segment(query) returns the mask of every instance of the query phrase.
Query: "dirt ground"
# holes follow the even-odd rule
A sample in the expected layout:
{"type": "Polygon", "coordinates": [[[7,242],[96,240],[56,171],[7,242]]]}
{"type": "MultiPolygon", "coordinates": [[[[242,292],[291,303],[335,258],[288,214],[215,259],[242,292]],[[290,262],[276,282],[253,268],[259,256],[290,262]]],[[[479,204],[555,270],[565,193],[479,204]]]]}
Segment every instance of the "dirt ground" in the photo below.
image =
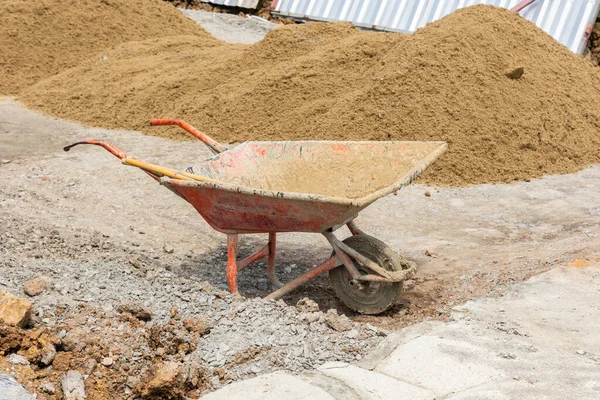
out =
{"type": "MultiPolygon", "coordinates": [[[[469,298],[501,292],[502,286],[578,258],[596,258],[600,242],[600,209],[595,190],[600,183],[600,167],[591,167],[579,173],[511,184],[474,186],[465,188],[441,188],[413,185],[378,201],[363,212],[357,221],[364,230],[386,242],[400,253],[418,262],[420,269],[416,280],[409,285],[405,294],[406,302],[384,317],[372,319],[378,323],[398,327],[422,318],[443,315],[447,308],[469,298]]],[[[113,239],[126,249],[134,249],[173,265],[179,273],[205,280],[219,289],[227,290],[224,267],[226,257],[225,236],[212,230],[189,205],[138,171],[121,165],[113,156],[98,147],[77,147],[67,154],[61,151],[63,145],[83,137],[107,138],[127,152],[145,160],[181,169],[211,154],[199,143],[179,142],[127,132],[82,127],[78,124],[45,117],[5,98],[0,104],[1,159],[11,161],[1,166],[2,218],[17,218],[36,226],[75,232],[98,232],[113,239]],[[163,251],[164,245],[174,247],[172,255],[163,251]]],[[[278,258],[281,278],[285,281],[327,258],[330,250],[326,240],[317,234],[280,234],[278,258]]],[[[336,301],[326,279],[318,279],[289,297],[291,303],[307,295],[325,307],[344,308],[336,301]]],[[[248,297],[266,295],[269,286],[259,263],[240,274],[240,291],[248,297]]],[[[242,236],[240,257],[262,245],[266,238],[260,235],[242,236]]],[[[1,224],[17,236],[21,229],[1,224]]]]}
{"type": "MultiPolygon", "coordinates": [[[[222,297],[223,310],[250,307],[249,319],[231,319],[233,326],[221,323],[198,345],[200,354],[209,354],[223,342],[231,360],[253,342],[272,338],[244,328],[250,320],[263,325],[282,323],[311,329],[309,324],[283,303],[265,308],[251,298],[269,293],[264,263],[258,263],[240,273],[239,282],[242,298],[227,296],[225,236],[210,229],[193,208],[137,170],[122,165],[112,156],[98,147],[78,147],[66,154],[61,147],[83,137],[101,138],[146,161],[182,169],[210,155],[201,143],[173,141],[132,132],[104,130],[50,118],[26,109],[8,98],[0,101],[0,252],[0,288],[22,294],[23,281],[37,275],[51,276],[54,283],[47,294],[33,299],[38,315],[50,328],[67,322],[56,311],[56,304],[67,305],[69,322],[94,308],[98,320],[115,321],[114,308],[122,302],[137,302],[153,311],[155,322],[169,322],[173,306],[184,316],[196,316],[217,320],[225,315],[206,307],[206,303],[222,297]]],[[[292,306],[305,296],[315,301],[323,313],[332,308],[352,319],[357,332],[385,332],[428,319],[446,319],[452,307],[473,298],[501,295],[507,285],[577,259],[599,260],[600,240],[600,204],[596,193],[600,182],[600,167],[591,167],[578,173],[513,184],[481,185],[464,188],[438,188],[414,184],[371,205],[356,220],[362,228],[419,264],[418,276],[407,282],[400,304],[378,317],[354,315],[336,299],[326,277],[320,277],[284,298],[285,303],[292,306]]],[[[325,239],[317,234],[280,234],[278,244],[278,276],[285,282],[326,259],[331,251],[325,239]]],[[[378,343],[379,334],[365,335],[363,340],[320,327],[304,340],[314,345],[314,357],[301,364],[283,366],[294,372],[309,367],[311,362],[355,359],[378,343]],[[333,338],[326,349],[318,346],[325,333],[333,338]],[[338,349],[358,347],[349,357],[338,349]]],[[[280,353],[244,358],[243,367],[222,361],[230,375],[224,380],[207,378],[202,390],[216,389],[222,384],[276,367],[280,353]]],[[[265,244],[264,235],[242,236],[240,257],[265,244]]],[[[290,352],[299,345],[291,343],[272,346],[290,352]]],[[[220,363],[208,358],[206,368],[218,368],[220,363]]]]}

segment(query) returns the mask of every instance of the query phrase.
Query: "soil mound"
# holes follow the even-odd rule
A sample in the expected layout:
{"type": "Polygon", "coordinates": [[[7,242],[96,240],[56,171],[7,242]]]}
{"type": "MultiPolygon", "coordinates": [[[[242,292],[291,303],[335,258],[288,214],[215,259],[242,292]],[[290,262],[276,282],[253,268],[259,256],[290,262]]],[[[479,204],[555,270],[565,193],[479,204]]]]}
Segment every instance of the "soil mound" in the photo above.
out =
{"type": "Polygon", "coordinates": [[[50,76],[66,68],[76,66],[82,61],[107,48],[129,41],[183,34],[204,36],[208,41],[213,39],[194,23],[182,15],[175,7],[160,0],[12,0],[0,1],[0,94],[13,94],[43,78],[50,76]]]}
{"type": "Polygon", "coordinates": [[[358,31],[347,24],[314,24],[283,26],[269,33],[262,42],[249,46],[223,44],[209,47],[200,39],[191,37],[171,38],[124,44],[108,54],[107,61],[92,60],[41,82],[22,93],[24,103],[56,115],[98,126],[140,129],[148,133],[180,138],[185,137],[171,129],[146,127],[146,120],[155,117],[176,117],[184,119],[222,141],[317,139],[344,140],[446,140],[449,144],[448,152],[421,177],[424,182],[445,185],[461,185],[529,179],[547,174],[572,172],[600,161],[600,99],[598,70],[581,57],[575,55],[518,14],[490,6],[475,6],[458,11],[410,35],[358,31]]]}

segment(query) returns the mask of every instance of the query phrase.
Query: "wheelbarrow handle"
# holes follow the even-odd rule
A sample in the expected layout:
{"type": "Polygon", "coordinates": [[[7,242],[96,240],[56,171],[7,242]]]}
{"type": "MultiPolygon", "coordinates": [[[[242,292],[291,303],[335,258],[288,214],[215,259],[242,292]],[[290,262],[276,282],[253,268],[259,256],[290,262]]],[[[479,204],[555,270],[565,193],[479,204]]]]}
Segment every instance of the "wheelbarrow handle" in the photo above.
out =
{"type": "Polygon", "coordinates": [[[193,180],[202,182],[206,182],[224,184],[224,182],[210,178],[185,172],[180,172],[176,170],[144,162],[131,157],[121,150],[117,148],[109,142],[92,139],[86,139],[64,147],[63,151],[69,151],[72,147],[83,144],[88,144],[101,146],[121,160],[124,165],[133,166],[141,169],[148,173],[156,179],[157,179],[161,176],[166,176],[173,179],[182,180],[193,180]]]}
{"type": "Polygon", "coordinates": [[[97,145],[104,148],[119,159],[123,159],[127,157],[127,154],[110,143],[105,141],[101,141],[93,139],[87,139],[85,140],[79,141],[72,144],[64,147],[63,149],[66,153],[72,148],[78,145],[85,144],[97,145]]]}
{"type": "Polygon", "coordinates": [[[150,126],[175,125],[179,126],[206,144],[211,150],[214,154],[218,154],[223,152],[227,150],[225,146],[222,145],[216,141],[206,134],[198,130],[189,124],[181,120],[177,119],[150,119],[150,126]]]}

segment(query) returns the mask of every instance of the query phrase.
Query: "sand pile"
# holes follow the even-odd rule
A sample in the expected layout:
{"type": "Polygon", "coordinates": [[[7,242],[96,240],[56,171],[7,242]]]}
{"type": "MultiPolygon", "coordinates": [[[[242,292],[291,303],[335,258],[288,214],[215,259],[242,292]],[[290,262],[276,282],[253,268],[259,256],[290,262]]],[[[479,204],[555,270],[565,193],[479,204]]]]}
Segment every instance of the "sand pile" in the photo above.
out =
{"type": "Polygon", "coordinates": [[[184,34],[199,35],[211,41],[210,36],[171,5],[159,0],[5,0],[0,2],[0,84],[0,94],[13,94],[43,78],[50,76],[68,67],[72,67],[109,47],[128,41],[184,34]]]}
{"type": "Polygon", "coordinates": [[[108,54],[107,61],[90,60],[77,67],[45,80],[23,92],[21,98],[26,104],[59,116],[99,126],[129,128],[161,135],[178,135],[175,130],[145,127],[146,120],[152,117],[181,117],[222,141],[303,139],[446,140],[450,146],[446,154],[422,177],[426,183],[458,185],[526,179],[552,173],[567,173],[600,161],[599,71],[517,14],[489,6],[476,6],[459,11],[410,35],[389,34],[359,31],[346,24],[311,24],[281,27],[269,33],[264,40],[252,46],[226,45],[207,47],[201,39],[190,37],[164,39],[124,44],[108,54]],[[510,79],[506,73],[523,66],[525,73],[520,79],[510,79]]]}

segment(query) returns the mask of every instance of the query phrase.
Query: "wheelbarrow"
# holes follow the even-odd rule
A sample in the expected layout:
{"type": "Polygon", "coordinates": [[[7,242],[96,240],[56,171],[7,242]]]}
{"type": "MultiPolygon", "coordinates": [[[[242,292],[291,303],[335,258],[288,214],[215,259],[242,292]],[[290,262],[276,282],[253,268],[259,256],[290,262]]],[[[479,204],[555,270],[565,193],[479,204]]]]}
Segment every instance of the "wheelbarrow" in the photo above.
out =
{"type": "Polygon", "coordinates": [[[108,142],[88,139],[66,146],[65,151],[79,144],[100,145],[122,160],[124,164],[138,167],[192,205],[212,228],[227,235],[228,260],[227,275],[230,292],[238,293],[237,274],[251,264],[267,256],[267,275],[274,289],[265,299],[277,299],[327,271],[336,295],[351,309],[363,314],[378,314],[390,308],[399,298],[403,282],[416,273],[416,265],[400,256],[384,243],[362,231],[355,222],[358,213],[379,198],[398,191],[413,180],[447,149],[445,142],[375,141],[310,141],[246,142],[229,149],[181,120],[155,119],[150,121],[150,125],[177,125],[204,142],[215,155],[182,171],[154,165],[131,157],[108,142]],[[334,249],[329,259],[286,284],[282,284],[276,276],[276,235],[283,232],[309,232],[322,234],[334,249]],[[237,258],[238,235],[252,233],[268,233],[268,243],[255,253],[241,260],[237,258]],[[341,241],[333,233],[345,225],[352,235],[341,241]]]}

